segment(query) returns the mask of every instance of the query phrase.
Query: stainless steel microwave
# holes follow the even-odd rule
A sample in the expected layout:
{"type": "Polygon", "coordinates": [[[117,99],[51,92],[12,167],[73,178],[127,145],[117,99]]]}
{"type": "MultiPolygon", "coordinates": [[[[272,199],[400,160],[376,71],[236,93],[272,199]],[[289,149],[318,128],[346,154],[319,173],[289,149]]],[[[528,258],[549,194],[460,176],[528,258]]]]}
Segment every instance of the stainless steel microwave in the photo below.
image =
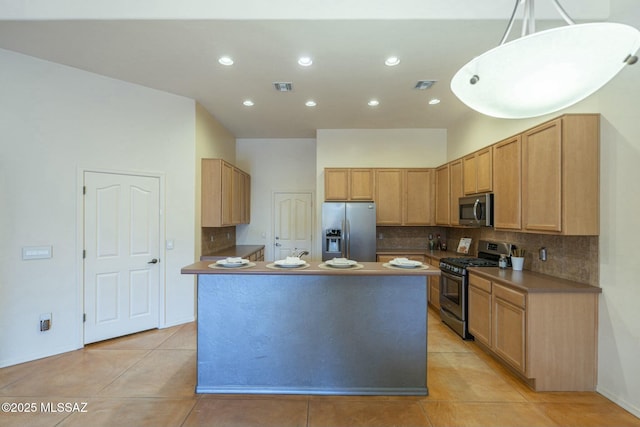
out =
{"type": "Polygon", "coordinates": [[[486,194],[482,194],[459,198],[459,225],[482,226],[493,226],[493,193],[488,193],[486,194]]]}

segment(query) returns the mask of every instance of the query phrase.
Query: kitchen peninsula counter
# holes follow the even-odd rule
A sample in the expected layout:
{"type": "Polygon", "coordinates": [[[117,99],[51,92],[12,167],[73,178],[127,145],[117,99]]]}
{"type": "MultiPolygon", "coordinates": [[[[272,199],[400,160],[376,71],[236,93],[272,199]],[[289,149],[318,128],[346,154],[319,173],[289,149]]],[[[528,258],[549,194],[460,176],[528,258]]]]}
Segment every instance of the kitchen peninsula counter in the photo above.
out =
{"type": "Polygon", "coordinates": [[[264,245],[236,245],[222,249],[219,249],[213,252],[206,253],[201,256],[201,261],[223,259],[229,257],[238,257],[250,259],[254,254],[257,261],[258,260],[262,260],[264,253],[264,245]]]}
{"type": "Polygon", "coordinates": [[[389,268],[380,263],[362,262],[357,268],[341,269],[321,266],[319,262],[310,262],[307,268],[278,268],[267,262],[256,262],[249,268],[211,268],[212,261],[201,261],[181,269],[183,274],[195,274],[198,278],[198,309],[197,393],[206,393],[389,395],[427,395],[427,276],[441,274],[437,268],[415,269],[389,268]]]}
{"type": "Polygon", "coordinates": [[[514,288],[530,293],[601,293],[602,289],[596,286],[560,278],[540,273],[527,270],[519,271],[515,271],[511,269],[500,269],[496,267],[472,267],[467,269],[474,274],[489,280],[498,281],[514,288]]]}

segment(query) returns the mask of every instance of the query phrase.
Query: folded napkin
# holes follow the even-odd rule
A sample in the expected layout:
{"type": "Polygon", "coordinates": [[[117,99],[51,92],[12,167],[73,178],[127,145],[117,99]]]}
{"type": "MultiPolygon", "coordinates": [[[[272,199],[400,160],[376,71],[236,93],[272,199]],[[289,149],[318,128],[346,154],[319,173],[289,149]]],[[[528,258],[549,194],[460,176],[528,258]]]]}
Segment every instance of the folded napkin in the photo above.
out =
{"type": "Polygon", "coordinates": [[[284,259],[284,263],[289,264],[298,264],[302,263],[302,260],[298,257],[293,257],[287,256],[285,260],[284,259]]]}
{"type": "Polygon", "coordinates": [[[243,261],[244,260],[240,257],[227,257],[225,261],[230,264],[241,264],[243,261]]]}

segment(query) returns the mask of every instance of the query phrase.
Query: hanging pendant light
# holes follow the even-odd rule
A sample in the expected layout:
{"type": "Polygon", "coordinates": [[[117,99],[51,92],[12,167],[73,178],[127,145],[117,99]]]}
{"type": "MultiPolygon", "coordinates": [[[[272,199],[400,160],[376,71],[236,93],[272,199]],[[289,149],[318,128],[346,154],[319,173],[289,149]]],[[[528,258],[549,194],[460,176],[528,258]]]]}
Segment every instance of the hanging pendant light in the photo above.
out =
{"type": "Polygon", "coordinates": [[[552,0],[558,11],[568,25],[535,33],[534,0],[517,0],[506,31],[499,46],[475,58],[461,68],[454,76],[451,82],[451,89],[460,100],[472,109],[490,116],[502,118],[523,118],[539,116],[557,111],[570,106],[587,97],[602,87],[626,65],[637,62],[636,52],[640,47],[640,31],[630,26],[616,23],[597,23],[575,24],[556,0],[552,0]],[[519,3],[524,3],[522,37],[506,43],[519,3]]]}

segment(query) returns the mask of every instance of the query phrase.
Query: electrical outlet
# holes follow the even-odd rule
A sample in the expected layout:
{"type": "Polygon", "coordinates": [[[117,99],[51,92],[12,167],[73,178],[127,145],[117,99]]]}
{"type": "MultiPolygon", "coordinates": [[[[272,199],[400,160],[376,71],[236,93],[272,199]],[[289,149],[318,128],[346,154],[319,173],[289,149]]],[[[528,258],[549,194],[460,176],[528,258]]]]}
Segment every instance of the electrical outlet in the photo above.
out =
{"type": "Polygon", "coordinates": [[[47,331],[51,328],[52,324],[52,314],[50,313],[45,313],[40,315],[40,331],[43,331],[41,332],[47,331]]]}

